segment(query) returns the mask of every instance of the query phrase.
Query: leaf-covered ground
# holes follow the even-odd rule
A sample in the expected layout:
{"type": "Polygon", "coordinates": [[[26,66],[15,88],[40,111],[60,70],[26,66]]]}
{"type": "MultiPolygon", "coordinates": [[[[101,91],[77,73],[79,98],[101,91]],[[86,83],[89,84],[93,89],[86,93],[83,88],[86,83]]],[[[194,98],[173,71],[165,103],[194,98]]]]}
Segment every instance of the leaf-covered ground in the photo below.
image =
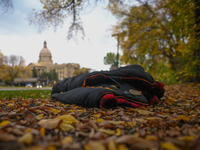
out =
{"type": "Polygon", "coordinates": [[[156,106],[150,106],[146,108],[131,108],[119,107],[110,109],[88,108],[84,108],[73,105],[68,105],[55,101],[47,99],[25,99],[21,98],[5,99],[0,99],[0,150],[7,150],[15,149],[42,150],[70,149],[79,150],[83,149],[90,150],[129,150],[127,149],[143,150],[147,149],[154,150],[200,150],[200,84],[183,84],[181,85],[170,85],[166,86],[166,92],[160,104],[156,106]]]}

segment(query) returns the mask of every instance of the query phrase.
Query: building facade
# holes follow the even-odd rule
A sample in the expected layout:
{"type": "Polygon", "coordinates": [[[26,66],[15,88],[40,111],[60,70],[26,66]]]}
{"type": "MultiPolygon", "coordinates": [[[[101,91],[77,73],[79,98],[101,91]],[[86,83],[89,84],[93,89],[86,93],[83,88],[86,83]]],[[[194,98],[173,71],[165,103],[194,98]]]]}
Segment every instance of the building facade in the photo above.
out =
{"type": "Polygon", "coordinates": [[[33,70],[34,66],[37,71],[39,76],[42,72],[51,72],[49,71],[55,69],[56,73],[58,74],[58,78],[59,80],[63,80],[65,78],[71,77],[75,74],[73,73],[80,68],[80,65],[76,63],[70,63],[56,64],[58,63],[53,64],[52,56],[50,51],[47,47],[47,43],[48,42],[44,41],[44,46],[42,50],[40,51],[38,63],[30,63],[28,66],[33,70]]]}

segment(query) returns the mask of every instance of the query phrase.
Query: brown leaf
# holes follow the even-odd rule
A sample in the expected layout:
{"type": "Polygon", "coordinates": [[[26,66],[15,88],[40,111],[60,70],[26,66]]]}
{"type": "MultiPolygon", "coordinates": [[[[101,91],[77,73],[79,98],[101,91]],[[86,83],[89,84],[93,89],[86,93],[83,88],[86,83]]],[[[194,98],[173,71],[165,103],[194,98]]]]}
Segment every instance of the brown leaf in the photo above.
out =
{"type": "Polygon", "coordinates": [[[40,126],[50,130],[53,129],[54,129],[63,121],[60,119],[55,119],[57,118],[53,119],[43,119],[38,122],[38,123],[40,126]]]}
{"type": "Polygon", "coordinates": [[[173,130],[166,130],[165,133],[171,137],[173,137],[181,135],[181,132],[175,129],[171,129],[173,130]]]}
{"type": "Polygon", "coordinates": [[[153,147],[155,145],[153,143],[149,141],[144,139],[140,139],[137,143],[134,144],[135,147],[139,149],[149,149],[153,147]]]}
{"type": "Polygon", "coordinates": [[[93,149],[98,150],[106,150],[106,148],[102,143],[95,141],[91,141],[89,142],[84,146],[85,148],[85,150],[95,150],[93,149]]]}
{"type": "Polygon", "coordinates": [[[17,139],[16,136],[12,135],[13,134],[4,133],[0,133],[0,141],[5,142],[12,141],[17,139]]]}
{"type": "Polygon", "coordinates": [[[131,143],[131,141],[136,140],[138,139],[138,135],[125,135],[121,136],[114,141],[118,144],[122,144],[131,143]]]}
{"type": "Polygon", "coordinates": [[[112,128],[113,126],[113,124],[112,124],[107,121],[104,121],[98,124],[99,126],[99,127],[112,128]]]}

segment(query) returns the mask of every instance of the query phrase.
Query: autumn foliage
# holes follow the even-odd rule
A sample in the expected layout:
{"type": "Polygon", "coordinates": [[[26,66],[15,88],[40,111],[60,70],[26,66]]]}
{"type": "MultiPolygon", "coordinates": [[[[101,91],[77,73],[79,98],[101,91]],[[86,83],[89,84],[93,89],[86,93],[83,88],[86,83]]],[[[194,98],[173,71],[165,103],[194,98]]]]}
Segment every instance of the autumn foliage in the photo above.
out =
{"type": "Polygon", "coordinates": [[[61,102],[48,99],[24,98],[0,99],[0,150],[11,149],[32,149],[36,150],[63,149],[110,150],[126,150],[131,149],[142,150],[146,149],[165,150],[196,150],[200,149],[200,84],[183,84],[181,85],[170,85],[166,86],[166,92],[159,105],[153,106],[136,108],[118,107],[110,109],[90,108],[84,108],[79,106],[59,103],[61,102]]]}

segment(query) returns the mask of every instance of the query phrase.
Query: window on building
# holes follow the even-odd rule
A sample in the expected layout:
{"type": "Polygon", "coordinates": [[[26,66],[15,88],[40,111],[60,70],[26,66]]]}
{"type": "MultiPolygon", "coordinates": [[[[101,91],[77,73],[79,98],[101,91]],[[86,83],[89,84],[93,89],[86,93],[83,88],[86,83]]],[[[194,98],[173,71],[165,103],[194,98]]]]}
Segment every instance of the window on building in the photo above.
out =
{"type": "Polygon", "coordinates": [[[46,57],[44,57],[44,61],[46,61],[46,57]]]}

